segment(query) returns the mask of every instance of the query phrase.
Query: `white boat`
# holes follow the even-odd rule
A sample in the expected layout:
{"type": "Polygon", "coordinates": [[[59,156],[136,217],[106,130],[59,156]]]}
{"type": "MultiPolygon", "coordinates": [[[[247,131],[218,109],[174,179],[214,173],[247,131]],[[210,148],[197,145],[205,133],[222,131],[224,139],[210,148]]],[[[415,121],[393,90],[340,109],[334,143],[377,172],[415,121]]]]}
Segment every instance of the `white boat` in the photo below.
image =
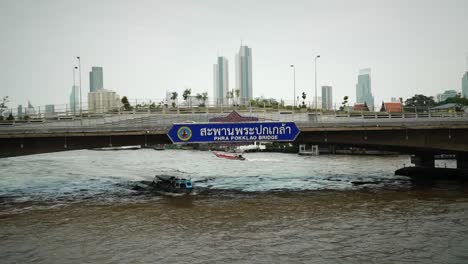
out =
{"type": "Polygon", "coordinates": [[[136,145],[132,146],[124,146],[112,147],[108,147],[92,149],[93,150],[106,151],[110,151],[127,150],[136,150],[141,149],[141,145],[136,145]]]}
{"type": "Polygon", "coordinates": [[[266,146],[260,142],[254,142],[254,144],[240,146],[236,147],[236,152],[247,152],[262,151],[266,149],[266,146]]]}

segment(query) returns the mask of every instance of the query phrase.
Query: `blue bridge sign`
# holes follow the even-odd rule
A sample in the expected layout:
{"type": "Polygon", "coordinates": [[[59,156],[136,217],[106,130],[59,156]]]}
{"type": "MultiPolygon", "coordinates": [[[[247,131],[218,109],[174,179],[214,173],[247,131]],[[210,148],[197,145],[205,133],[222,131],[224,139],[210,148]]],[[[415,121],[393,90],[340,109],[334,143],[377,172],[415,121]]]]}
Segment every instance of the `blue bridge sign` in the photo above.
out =
{"type": "Polygon", "coordinates": [[[194,123],[174,124],[168,132],[168,136],[174,144],[187,143],[205,143],[228,142],[242,142],[265,141],[294,141],[297,136],[300,132],[294,122],[243,122],[241,123],[194,123]]]}

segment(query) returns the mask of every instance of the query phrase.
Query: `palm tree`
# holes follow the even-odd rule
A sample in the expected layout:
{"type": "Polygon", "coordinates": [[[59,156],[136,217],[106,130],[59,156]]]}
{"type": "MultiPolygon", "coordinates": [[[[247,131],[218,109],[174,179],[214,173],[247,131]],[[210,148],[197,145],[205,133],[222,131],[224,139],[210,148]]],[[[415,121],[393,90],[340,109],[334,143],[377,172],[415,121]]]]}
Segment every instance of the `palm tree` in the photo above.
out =
{"type": "MultiPolygon", "coordinates": [[[[196,94],[196,100],[197,98],[198,102],[202,101],[202,97],[203,98],[201,94],[199,93],[196,94]]],[[[204,106],[204,103],[199,103],[200,108],[201,107],[204,106]]]]}
{"type": "Polygon", "coordinates": [[[233,92],[234,91],[228,91],[226,96],[228,105],[230,104],[230,99],[232,99],[234,97],[233,92]]]}
{"type": "Polygon", "coordinates": [[[208,92],[203,92],[202,95],[202,100],[204,105],[206,106],[206,102],[208,98],[208,92]]]}
{"type": "Polygon", "coordinates": [[[240,89],[235,89],[235,93],[236,101],[237,106],[239,106],[239,101],[240,93],[240,89]]]}
{"type": "Polygon", "coordinates": [[[191,94],[191,90],[190,88],[186,88],[183,93],[183,97],[186,102],[187,105],[188,102],[187,101],[189,98],[191,94]]]}
{"type": "Polygon", "coordinates": [[[172,92],[171,98],[170,98],[172,101],[172,107],[175,107],[176,103],[175,102],[178,96],[178,93],[176,92],[172,92]]]}

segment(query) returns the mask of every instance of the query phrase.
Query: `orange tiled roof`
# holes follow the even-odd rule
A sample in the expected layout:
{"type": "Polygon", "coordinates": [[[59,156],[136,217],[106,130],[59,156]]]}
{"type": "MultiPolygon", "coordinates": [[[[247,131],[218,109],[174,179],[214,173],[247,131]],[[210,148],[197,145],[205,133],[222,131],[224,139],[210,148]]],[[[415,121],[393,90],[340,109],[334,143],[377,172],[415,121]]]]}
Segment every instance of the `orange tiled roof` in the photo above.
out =
{"type": "Polygon", "coordinates": [[[384,103],[384,107],[386,112],[393,113],[401,113],[403,109],[402,110],[402,106],[400,102],[386,102],[388,103],[384,103]]]}

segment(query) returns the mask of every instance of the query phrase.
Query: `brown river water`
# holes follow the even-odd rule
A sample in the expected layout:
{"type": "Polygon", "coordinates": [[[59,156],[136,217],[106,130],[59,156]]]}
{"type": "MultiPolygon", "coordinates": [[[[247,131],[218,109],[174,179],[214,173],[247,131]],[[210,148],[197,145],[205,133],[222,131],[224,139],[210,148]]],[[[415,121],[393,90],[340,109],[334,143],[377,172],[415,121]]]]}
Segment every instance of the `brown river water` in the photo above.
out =
{"type": "MultiPolygon", "coordinates": [[[[468,184],[458,182],[439,182],[416,185],[406,178],[393,175],[395,169],[409,163],[408,156],[380,157],[338,156],[301,157],[289,154],[267,153],[246,154],[247,161],[234,161],[220,160],[208,152],[139,150],[112,152],[78,151],[0,159],[0,263],[290,263],[468,263],[468,184]],[[164,197],[134,187],[142,181],[150,180],[158,172],[190,175],[196,186],[196,194],[184,197],[164,197]]],[[[444,161],[440,166],[454,166],[452,161],[444,161]]]]}

